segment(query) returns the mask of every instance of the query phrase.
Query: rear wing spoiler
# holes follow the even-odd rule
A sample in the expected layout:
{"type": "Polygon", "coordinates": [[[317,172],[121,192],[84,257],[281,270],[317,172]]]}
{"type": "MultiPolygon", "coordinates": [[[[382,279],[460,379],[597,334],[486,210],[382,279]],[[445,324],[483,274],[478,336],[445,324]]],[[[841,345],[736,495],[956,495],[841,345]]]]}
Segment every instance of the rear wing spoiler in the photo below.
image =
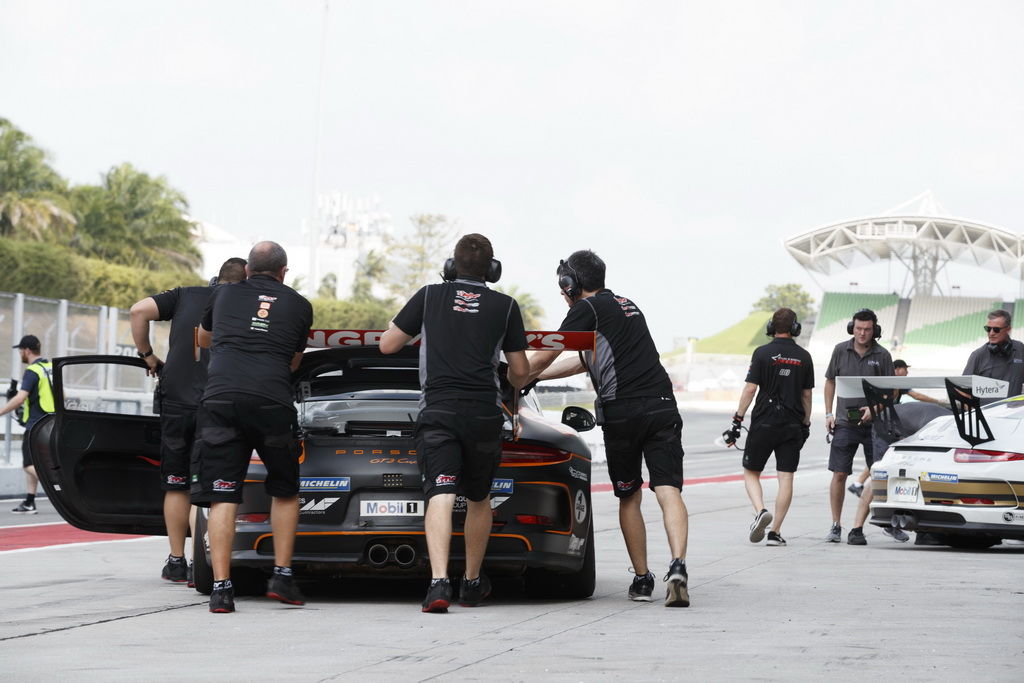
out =
{"type": "MultiPolygon", "coordinates": [[[[526,331],[528,350],[591,351],[595,348],[596,333],[592,331],[587,332],[571,331],[526,331]]],[[[378,346],[384,330],[352,330],[312,329],[307,342],[307,348],[337,348],[351,346],[378,346]]],[[[415,335],[408,345],[419,345],[420,335],[415,335]]]]}
{"type": "Polygon", "coordinates": [[[1009,383],[1002,380],[974,375],[950,377],[898,377],[892,376],[836,377],[836,393],[839,398],[865,398],[872,416],[892,438],[902,437],[899,419],[893,407],[897,391],[927,388],[945,388],[960,437],[973,446],[993,440],[994,436],[981,410],[980,398],[1007,398],[1009,391],[1009,383]]]}

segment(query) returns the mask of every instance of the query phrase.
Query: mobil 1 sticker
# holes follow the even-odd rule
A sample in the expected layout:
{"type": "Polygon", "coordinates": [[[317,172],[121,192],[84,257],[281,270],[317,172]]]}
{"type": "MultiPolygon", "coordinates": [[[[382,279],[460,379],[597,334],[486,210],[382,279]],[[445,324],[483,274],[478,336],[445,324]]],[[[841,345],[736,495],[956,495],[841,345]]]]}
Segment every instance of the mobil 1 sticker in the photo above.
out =
{"type": "Polygon", "coordinates": [[[424,513],[425,502],[416,500],[361,500],[360,505],[360,515],[364,517],[422,517],[424,513]]]}

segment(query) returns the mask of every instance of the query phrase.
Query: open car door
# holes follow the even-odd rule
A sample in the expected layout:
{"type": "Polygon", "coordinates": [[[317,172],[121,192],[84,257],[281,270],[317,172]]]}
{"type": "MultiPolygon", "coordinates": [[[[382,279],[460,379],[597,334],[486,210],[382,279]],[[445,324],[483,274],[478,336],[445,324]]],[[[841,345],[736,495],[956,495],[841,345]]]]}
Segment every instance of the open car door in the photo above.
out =
{"type": "Polygon", "coordinates": [[[154,379],[147,376],[145,363],[141,359],[97,355],[54,358],[52,372],[55,412],[39,421],[29,433],[33,459],[40,482],[54,506],[64,519],[78,528],[99,532],[158,535],[166,534],[162,511],[164,494],[160,485],[160,418],[153,413],[154,379]]]}

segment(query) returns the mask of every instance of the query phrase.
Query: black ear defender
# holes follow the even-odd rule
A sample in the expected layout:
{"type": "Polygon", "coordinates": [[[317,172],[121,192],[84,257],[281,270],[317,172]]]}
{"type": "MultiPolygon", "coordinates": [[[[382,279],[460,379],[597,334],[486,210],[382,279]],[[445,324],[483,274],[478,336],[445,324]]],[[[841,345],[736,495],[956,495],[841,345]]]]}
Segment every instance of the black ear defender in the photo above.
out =
{"type": "MultiPolygon", "coordinates": [[[[879,339],[882,335],[882,329],[876,322],[874,322],[873,337],[875,339],[879,339]]],[[[852,336],[854,329],[854,318],[849,321],[847,325],[847,333],[852,336]]],[[[860,309],[855,315],[866,312],[877,319],[874,313],[869,309],[860,309]]]]}
{"type": "Polygon", "coordinates": [[[988,350],[991,354],[1008,357],[1011,355],[1012,349],[1012,341],[1008,339],[1008,340],[1000,344],[990,343],[986,344],[988,350]]]}
{"type": "MultiPolygon", "coordinates": [[[[790,327],[789,331],[790,337],[798,337],[802,330],[802,326],[799,321],[795,317],[790,327]]],[[[774,324],[773,315],[766,324],[766,335],[772,337],[777,333],[774,324]]]]}
{"type": "Polygon", "coordinates": [[[575,269],[565,260],[560,260],[560,266],[559,270],[568,270],[559,276],[558,283],[560,289],[568,298],[573,300],[577,298],[582,290],[578,275],[575,269]]]}
{"type": "MultiPolygon", "coordinates": [[[[502,272],[502,266],[499,260],[492,258],[489,263],[487,272],[485,278],[487,282],[494,283],[499,282],[502,272]]],[[[458,277],[454,258],[447,258],[444,264],[441,276],[444,281],[449,282],[456,280],[458,277]]]]}

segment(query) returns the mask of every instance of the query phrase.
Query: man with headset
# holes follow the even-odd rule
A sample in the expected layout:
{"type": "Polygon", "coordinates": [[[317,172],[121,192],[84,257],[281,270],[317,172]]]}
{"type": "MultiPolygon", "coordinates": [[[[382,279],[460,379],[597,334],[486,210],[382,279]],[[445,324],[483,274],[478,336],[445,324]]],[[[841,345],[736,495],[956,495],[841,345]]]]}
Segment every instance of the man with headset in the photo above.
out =
{"type": "MultiPolygon", "coordinates": [[[[963,371],[963,375],[977,375],[1002,380],[1009,382],[1009,397],[1024,393],[1024,343],[1010,338],[1012,318],[1009,312],[1001,309],[990,311],[987,317],[989,323],[983,327],[988,336],[988,341],[980,347],[972,352],[963,371]]],[[[1001,399],[993,398],[979,400],[984,405],[1001,399]]]]}
{"type": "Polygon", "coordinates": [[[480,571],[493,521],[490,499],[493,478],[501,459],[503,416],[498,374],[499,351],[503,351],[508,365],[507,380],[518,389],[525,384],[529,366],[525,353],[527,346],[522,317],[516,299],[488,288],[486,283],[499,280],[502,264],[494,259],[491,242],[481,234],[467,234],[460,239],[444,268],[444,283],[423,286],[398,313],[379,341],[382,354],[398,353],[415,335],[420,335],[419,367],[422,396],[414,434],[427,505],[424,523],[432,577],[421,611],[429,613],[446,612],[452,600],[452,589],[448,574],[453,508],[457,492],[468,500],[464,525],[465,565],[458,602],[467,607],[477,606],[491,593],[491,583],[480,571]]]}
{"type": "Polygon", "coordinates": [[[661,362],[643,314],[632,301],[605,288],[605,264],[593,251],[584,250],[573,253],[557,267],[558,285],[570,310],[559,329],[565,331],[596,331],[596,349],[551,365],[560,351],[535,352],[531,358],[530,376],[541,380],[565,377],[587,371],[596,391],[595,410],[603,429],[608,469],[615,495],[619,500],[619,522],[635,576],[629,591],[630,600],[651,601],[655,578],[648,567],[646,530],[641,509],[643,478],[640,464],[646,460],[651,487],[661,508],[672,557],[665,579],[668,583],[665,606],[689,607],[685,558],[688,529],[687,511],[682,496],[683,471],[682,420],[675,402],[671,382],[661,362]]]}
{"type": "Polygon", "coordinates": [[[191,567],[186,565],[184,550],[189,524],[191,505],[189,496],[190,478],[190,461],[194,440],[197,410],[206,384],[209,350],[199,347],[197,328],[215,285],[244,281],[246,261],[240,258],[230,258],[223,263],[217,277],[211,279],[209,286],[179,287],[146,297],[135,303],[130,310],[131,331],[138,355],[147,364],[147,374],[159,376],[158,395],[160,404],[153,409],[161,415],[160,480],[164,495],[163,509],[170,551],[160,577],[171,582],[192,584],[191,567]],[[155,354],[150,339],[150,321],[171,321],[166,363],[155,354]]]}
{"type": "MultiPolygon", "coordinates": [[[[825,541],[839,544],[842,537],[841,516],[846,490],[846,481],[851,472],[858,445],[863,447],[866,463],[869,468],[875,459],[872,442],[871,413],[864,398],[840,398],[834,415],[832,411],[836,388],[835,377],[840,376],[891,376],[895,374],[890,352],[876,342],[882,332],[875,313],[869,309],[861,309],[855,313],[846,330],[853,338],[835,345],[825,376],[824,396],[827,428],[832,437],[829,461],[829,469],[833,474],[830,486],[830,504],[832,515],[832,525],[825,541]]],[[[849,543],[857,545],[863,534],[862,530],[854,528],[850,533],[849,543]]]]}
{"type": "Polygon", "coordinates": [[[767,324],[766,333],[774,339],[753,352],[744,387],[733,419],[732,436],[736,437],[747,409],[757,394],[743,456],[744,480],[747,494],[754,508],[755,517],[750,526],[749,541],[758,544],[764,537],[768,525],[774,523],[767,535],[768,546],[785,546],[786,542],[779,532],[792,500],[794,474],[798,467],[801,449],[809,434],[812,389],[814,385],[813,364],[810,354],[793,340],[802,330],[794,310],[779,307],[767,324]],[[775,452],[778,487],[774,516],[765,508],[760,476],[771,453],[775,452]]]}

